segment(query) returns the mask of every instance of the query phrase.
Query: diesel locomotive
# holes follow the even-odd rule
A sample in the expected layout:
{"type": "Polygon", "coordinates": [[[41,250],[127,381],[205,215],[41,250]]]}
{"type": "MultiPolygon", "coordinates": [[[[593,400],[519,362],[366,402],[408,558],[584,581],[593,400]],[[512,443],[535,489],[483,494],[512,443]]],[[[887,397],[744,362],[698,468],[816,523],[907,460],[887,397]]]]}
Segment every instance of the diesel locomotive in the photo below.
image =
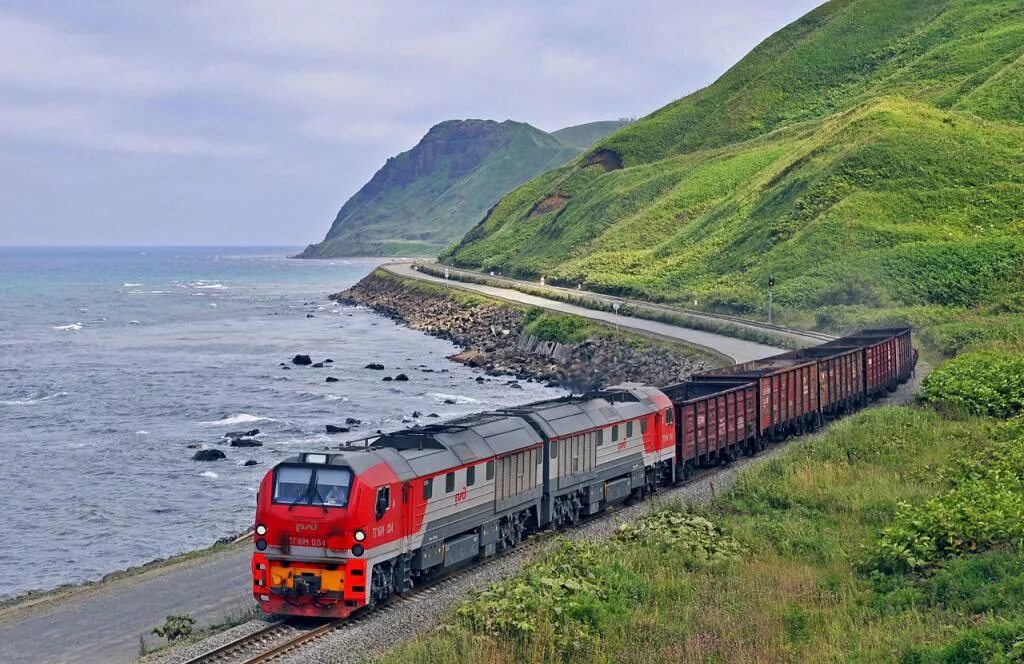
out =
{"type": "Polygon", "coordinates": [[[442,423],[351,441],[336,451],[302,453],[278,464],[262,479],[257,498],[252,566],[254,596],[265,613],[339,618],[406,591],[439,574],[500,553],[538,530],[564,528],[617,503],[638,498],[688,477],[697,466],[726,462],[761,450],[770,442],[820,427],[823,422],[861,406],[910,378],[917,360],[907,328],[867,330],[818,346],[700,374],[685,382],[661,388],[631,383],[590,393],[477,414],[442,423]]]}

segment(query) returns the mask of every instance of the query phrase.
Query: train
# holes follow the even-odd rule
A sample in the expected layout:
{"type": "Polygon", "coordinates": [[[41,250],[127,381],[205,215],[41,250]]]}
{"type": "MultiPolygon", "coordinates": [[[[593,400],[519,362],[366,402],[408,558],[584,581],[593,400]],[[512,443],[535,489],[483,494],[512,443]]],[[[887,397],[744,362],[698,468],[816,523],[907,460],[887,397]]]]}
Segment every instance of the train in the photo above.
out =
{"type": "Polygon", "coordinates": [[[628,383],[588,393],[475,414],[445,422],[349,441],[337,450],[302,453],[282,461],[266,474],[259,487],[253,535],[252,592],[264,613],[341,619],[463,566],[500,554],[540,530],[565,528],[617,504],[637,499],[689,478],[696,469],[757,453],[770,443],[813,430],[890,392],[913,375],[917,360],[909,328],[866,329],[816,346],[698,374],[683,382],[661,387],[628,383]]]}

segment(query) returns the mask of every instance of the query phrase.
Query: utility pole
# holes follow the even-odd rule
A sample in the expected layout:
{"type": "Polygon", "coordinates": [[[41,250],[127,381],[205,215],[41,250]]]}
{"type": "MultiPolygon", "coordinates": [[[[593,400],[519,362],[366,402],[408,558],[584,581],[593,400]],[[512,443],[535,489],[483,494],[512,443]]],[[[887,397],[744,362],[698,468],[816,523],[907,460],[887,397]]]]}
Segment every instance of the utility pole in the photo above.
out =
{"type": "Polygon", "coordinates": [[[775,279],[773,275],[769,275],[768,280],[768,323],[772,325],[772,316],[773,294],[772,290],[775,284],[775,279]]]}

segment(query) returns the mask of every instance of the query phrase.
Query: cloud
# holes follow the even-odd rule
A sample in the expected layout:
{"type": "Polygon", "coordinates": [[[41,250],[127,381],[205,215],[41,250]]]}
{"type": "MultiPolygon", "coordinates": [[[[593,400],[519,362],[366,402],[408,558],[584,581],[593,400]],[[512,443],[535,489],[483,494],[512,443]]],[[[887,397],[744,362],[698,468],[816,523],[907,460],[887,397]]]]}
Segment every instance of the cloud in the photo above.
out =
{"type": "Polygon", "coordinates": [[[110,118],[106,118],[92,109],[51,104],[26,106],[0,105],[0,134],[13,141],[25,141],[120,153],[157,155],[181,157],[190,156],[221,158],[241,158],[259,155],[264,151],[257,146],[225,143],[198,138],[154,134],[113,126],[110,118]]]}

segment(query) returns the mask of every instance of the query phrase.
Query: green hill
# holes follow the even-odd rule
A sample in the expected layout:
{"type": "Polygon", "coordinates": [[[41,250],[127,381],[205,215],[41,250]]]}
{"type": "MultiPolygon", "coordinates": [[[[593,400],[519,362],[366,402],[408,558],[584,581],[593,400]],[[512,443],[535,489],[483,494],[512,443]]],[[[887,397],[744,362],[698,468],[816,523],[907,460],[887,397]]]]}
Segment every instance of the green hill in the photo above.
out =
{"type": "Polygon", "coordinates": [[[991,314],[1020,313],[1024,275],[1024,2],[1014,1],[833,0],[770,37],[712,85],[663,108],[602,139],[572,163],[542,175],[510,193],[443,258],[454,263],[587,286],[606,291],[746,313],[763,312],[767,275],[777,277],[776,299],[789,319],[835,326],[883,318],[942,324],[972,308],[991,314]]]}
{"type": "Polygon", "coordinates": [[[392,158],[342,207],[324,241],[307,247],[300,257],[313,258],[360,255],[434,255],[444,247],[462,236],[503,195],[532,177],[568,161],[595,140],[621,125],[617,123],[595,123],[559,130],[575,141],[591,139],[582,145],[566,142],[524,123],[477,120],[452,120],[435,125],[413,149],[392,158]]]}

